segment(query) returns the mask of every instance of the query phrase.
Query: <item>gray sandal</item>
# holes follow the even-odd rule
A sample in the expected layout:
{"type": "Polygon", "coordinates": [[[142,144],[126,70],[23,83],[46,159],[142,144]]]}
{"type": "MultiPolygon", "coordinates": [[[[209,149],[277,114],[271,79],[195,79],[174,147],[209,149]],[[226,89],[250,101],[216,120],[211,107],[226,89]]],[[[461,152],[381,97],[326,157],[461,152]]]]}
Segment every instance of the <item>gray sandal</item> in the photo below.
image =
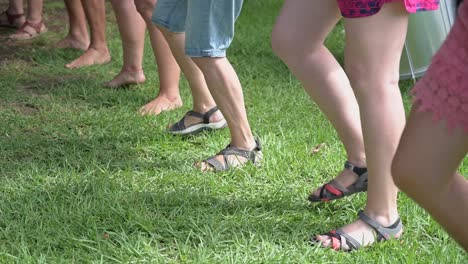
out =
{"type": "Polygon", "coordinates": [[[170,127],[169,126],[168,132],[172,134],[181,135],[193,135],[205,130],[210,130],[221,129],[227,126],[226,120],[224,118],[217,122],[210,122],[209,119],[215,112],[219,110],[217,106],[216,106],[211,109],[205,113],[202,113],[193,111],[189,111],[184,115],[182,119],[170,127]],[[202,119],[202,122],[194,124],[189,126],[185,126],[185,120],[187,116],[191,116],[196,117],[202,119]]]}
{"type": "MultiPolygon", "coordinates": [[[[361,210],[358,214],[359,218],[364,222],[374,229],[376,236],[375,241],[378,242],[385,241],[393,238],[397,238],[397,235],[399,235],[403,228],[400,218],[397,219],[394,224],[388,227],[383,226],[368,216],[361,210]]],[[[341,229],[337,230],[333,230],[326,234],[325,235],[329,236],[332,241],[332,248],[336,250],[345,250],[342,246],[346,244],[349,248],[349,251],[358,249],[362,247],[362,243],[353,238],[341,229]]],[[[314,242],[318,242],[314,237],[314,242]]]]}
{"type": "Polygon", "coordinates": [[[346,188],[342,186],[334,179],[329,182],[325,184],[321,187],[319,196],[311,194],[309,195],[308,200],[311,202],[324,202],[339,199],[356,193],[361,192],[367,191],[368,177],[367,168],[361,168],[354,165],[347,160],[344,165],[345,169],[351,170],[358,175],[358,179],[351,185],[346,188]]]}
{"type": "Polygon", "coordinates": [[[230,161],[229,156],[236,156],[242,157],[247,159],[247,162],[252,162],[255,166],[259,166],[262,159],[262,149],[260,141],[257,139],[255,139],[256,145],[254,149],[249,151],[250,150],[245,150],[233,147],[229,145],[224,149],[214,156],[202,161],[207,163],[210,166],[217,172],[222,171],[226,171],[232,167],[236,167],[240,165],[235,165],[230,161]],[[221,162],[215,158],[218,155],[222,155],[225,162],[221,162]]]}

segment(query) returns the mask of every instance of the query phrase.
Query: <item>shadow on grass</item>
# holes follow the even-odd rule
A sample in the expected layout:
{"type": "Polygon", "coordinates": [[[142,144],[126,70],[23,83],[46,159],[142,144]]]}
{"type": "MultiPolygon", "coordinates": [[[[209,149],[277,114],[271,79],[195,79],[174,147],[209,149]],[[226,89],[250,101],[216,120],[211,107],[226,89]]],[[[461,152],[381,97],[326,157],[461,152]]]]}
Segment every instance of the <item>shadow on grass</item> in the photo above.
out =
{"type": "MultiPolygon", "coordinates": [[[[73,254],[91,257],[110,252],[114,254],[131,255],[137,250],[145,250],[156,251],[160,248],[166,248],[177,256],[182,248],[196,249],[205,247],[215,249],[234,247],[239,244],[249,245],[249,241],[277,244],[306,241],[311,232],[317,232],[314,224],[322,229],[321,223],[306,218],[307,209],[302,202],[293,201],[287,197],[273,199],[267,195],[246,198],[226,197],[208,193],[192,188],[177,188],[170,190],[166,187],[155,185],[149,190],[136,190],[126,185],[121,185],[113,179],[99,176],[86,178],[79,182],[65,182],[52,186],[45,184],[40,188],[32,185],[10,193],[6,192],[0,196],[2,215],[0,225],[4,231],[0,235],[0,241],[8,241],[7,245],[9,254],[16,255],[21,253],[18,244],[28,248],[31,255],[49,252],[73,254]],[[147,245],[146,249],[138,246],[143,244],[147,245]]],[[[333,222],[327,221],[327,225],[333,226],[333,222]]]]}

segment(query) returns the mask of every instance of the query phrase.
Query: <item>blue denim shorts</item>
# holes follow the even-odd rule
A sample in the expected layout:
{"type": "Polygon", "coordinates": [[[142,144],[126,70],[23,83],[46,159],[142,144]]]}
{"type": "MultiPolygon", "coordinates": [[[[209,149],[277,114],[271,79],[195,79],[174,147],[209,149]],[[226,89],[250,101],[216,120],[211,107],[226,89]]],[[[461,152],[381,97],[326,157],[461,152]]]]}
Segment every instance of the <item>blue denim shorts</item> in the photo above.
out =
{"type": "Polygon", "coordinates": [[[230,46],[234,36],[234,24],[240,13],[242,6],[243,0],[158,0],[153,13],[152,19],[155,24],[163,27],[171,32],[180,33],[185,32],[186,36],[185,43],[185,53],[191,57],[225,57],[227,48],[230,46]]]}

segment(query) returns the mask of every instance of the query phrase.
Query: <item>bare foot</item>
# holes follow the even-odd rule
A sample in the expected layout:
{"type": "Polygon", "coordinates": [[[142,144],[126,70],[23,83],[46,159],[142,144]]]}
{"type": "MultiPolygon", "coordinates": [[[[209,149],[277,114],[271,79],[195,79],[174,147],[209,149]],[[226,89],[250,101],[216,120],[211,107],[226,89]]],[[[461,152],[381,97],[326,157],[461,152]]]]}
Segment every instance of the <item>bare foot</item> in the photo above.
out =
{"type": "Polygon", "coordinates": [[[55,46],[57,47],[55,48],[62,48],[60,49],[68,48],[86,51],[88,48],[90,43],[89,39],[83,39],[85,40],[75,38],[69,35],[69,36],[66,37],[58,42],[57,43],[55,46]]]}
{"type": "MultiPolygon", "coordinates": [[[[364,247],[375,243],[377,239],[377,234],[375,230],[369,225],[360,219],[352,223],[347,225],[341,228],[342,231],[358,242],[364,247]]],[[[337,241],[333,242],[331,237],[327,235],[317,235],[314,240],[320,243],[323,247],[328,248],[332,248],[336,250],[342,250],[347,251],[351,250],[347,243],[342,244],[341,245],[342,241],[337,241]]],[[[395,222],[398,217],[395,217],[394,221],[388,221],[380,222],[378,218],[376,218],[377,222],[383,226],[390,226],[395,223],[395,222]]],[[[387,239],[395,238],[397,239],[403,234],[403,228],[397,234],[392,237],[384,238],[387,239]]]]}
{"type": "Polygon", "coordinates": [[[89,48],[89,49],[85,51],[82,55],[70,63],[65,65],[66,68],[73,69],[82,67],[87,66],[103,64],[110,62],[111,58],[108,49],[101,51],[94,48],[89,48]]]}
{"type": "Polygon", "coordinates": [[[142,115],[158,115],[162,112],[165,111],[169,111],[180,107],[183,105],[182,101],[180,97],[178,97],[174,99],[170,99],[167,97],[162,95],[158,95],[157,97],[139,109],[139,113],[142,115]]]}
{"type": "Polygon", "coordinates": [[[128,85],[144,83],[146,79],[144,74],[143,69],[133,71],[129,70],[122,69],[121,72],[110,81],[105,83],[104,86],[108,88],[115,88],[128,85]]]}

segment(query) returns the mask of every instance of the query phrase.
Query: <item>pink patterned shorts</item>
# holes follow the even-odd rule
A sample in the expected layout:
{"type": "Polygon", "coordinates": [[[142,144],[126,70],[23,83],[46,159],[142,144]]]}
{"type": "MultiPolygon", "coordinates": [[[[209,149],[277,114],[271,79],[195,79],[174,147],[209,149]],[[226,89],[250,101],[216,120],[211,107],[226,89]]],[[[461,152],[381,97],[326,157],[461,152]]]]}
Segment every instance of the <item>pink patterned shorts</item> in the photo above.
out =
{"type": "Polygon", "coordinates": [[[434,121],[442,120],[443,119],[447,121],[449,131],[456,127],[461,127],[468,135],[468,2],[466,1],[459,6],[458,15],[455,23],[446,40],[433,58],[430,66],[424,77],[417,83],[411,93],[415,96],[414,103],[419,106],[418,110],[423,111],[432,112],[434,121]]]}
{"type": "Polygon", "coordinates": [[[407,11],[411,13],[422,11],[437,10],[439,5],[439,0],[337,0],[340,9],[343,16],[347,18],[352,18],[365,17],[373,15],[380,11],[381,8],[384,4],[389,2],[400,1],[404,2],[407,11]]]}

